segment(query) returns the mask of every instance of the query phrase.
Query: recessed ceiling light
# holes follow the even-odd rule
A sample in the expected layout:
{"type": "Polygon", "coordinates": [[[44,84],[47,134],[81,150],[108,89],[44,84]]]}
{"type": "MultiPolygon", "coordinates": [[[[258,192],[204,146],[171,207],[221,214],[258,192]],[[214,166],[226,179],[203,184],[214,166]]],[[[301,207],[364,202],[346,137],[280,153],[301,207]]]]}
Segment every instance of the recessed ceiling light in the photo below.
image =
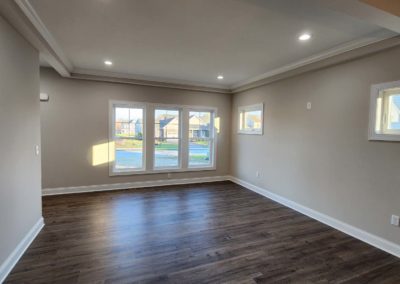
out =
{"type": "Polygon", "coordinates": [[[218,75],[217,78],[219,80],[223,80],[224,78],[224,76],[222,75],[218,75]]]}
{"type": "Polygon", "coordinates": [[[303,33],[305,34],[301,34],[298,39],[301,41],[306,41],[311,39],[311,35],[308,33],[303,33]]]}
{"type": "Polygon", "coordinates": [[[105,65],[110,66],[113,64],[112,61],[108,60],[105,60],[104,63],[105,65]]]}

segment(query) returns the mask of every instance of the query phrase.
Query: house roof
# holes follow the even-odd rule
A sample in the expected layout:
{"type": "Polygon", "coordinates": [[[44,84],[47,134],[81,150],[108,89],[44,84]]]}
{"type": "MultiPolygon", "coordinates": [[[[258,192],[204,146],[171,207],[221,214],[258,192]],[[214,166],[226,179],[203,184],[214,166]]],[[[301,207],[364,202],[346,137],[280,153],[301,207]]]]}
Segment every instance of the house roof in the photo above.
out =
{"type": "Polygon", "coordinates": [[[167,125],[176,118],[174,117],[170,117],[172,118],[168,118],[162,119],[159,121],[160,127],[161,128],[165,127],[167,125]]]}

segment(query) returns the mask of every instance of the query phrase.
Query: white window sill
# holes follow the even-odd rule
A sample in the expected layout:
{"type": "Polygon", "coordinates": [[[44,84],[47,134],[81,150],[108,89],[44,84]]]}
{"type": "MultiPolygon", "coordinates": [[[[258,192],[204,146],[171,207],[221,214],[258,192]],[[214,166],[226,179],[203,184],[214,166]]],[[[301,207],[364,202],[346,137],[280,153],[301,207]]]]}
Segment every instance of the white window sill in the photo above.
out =
{"type": "Polygon", "coordinates": [[[175,168],[165,169],[142,170],[128,171],[115,172],[111,172],[110,171],[109,176],[117,176],[136,175],[145,175],[152,174],[173,173],[182,173],[187,172],[208,171],[212,171],[216,170],[216,166],[208,166],[206,167],[201,167],[182,169],[175,168]]]}
{"type": "Polygon", "coordinates": [[[400,135],[398,134],[381,134],[371,133],[368,138],[371,141],[379,141],[400,142],[400,135]]]}
{"type": "Polygon", "coordinates": [[[263,135],[263,132],[261,131],[246,131],[240,130],[236,133],[240,134],[251,135],[263,135]]]}

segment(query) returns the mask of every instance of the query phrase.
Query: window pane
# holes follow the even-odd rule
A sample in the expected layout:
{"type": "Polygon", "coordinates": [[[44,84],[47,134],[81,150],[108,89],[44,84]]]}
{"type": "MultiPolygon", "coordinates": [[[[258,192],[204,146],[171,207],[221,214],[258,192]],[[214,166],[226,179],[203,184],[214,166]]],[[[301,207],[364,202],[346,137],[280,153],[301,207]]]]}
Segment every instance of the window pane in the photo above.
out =
{"type": "Polygon", "coordinates": [[[143,140],[137,139],[115,139],[115,162],[114,166],[116,170],[120,170],[139,169],[143,167],[143,140]]]}
{"type": "Polygon", "coordinates": [[[212,162],[210,152],[211,154],[210,148],[211,150],[211,141],[206,139],[201,139],[191,138],[193,139],[189,139],[189,165],[190,167],[197,166],[210,166],[212,162]]]}
{"type": "Polygon", "coordinates": [[[180,123],[179,110],[161,109],[155,109],[155,127],[154,162],[154,168],[175,168],[179,166],[179,156],[180,134],[180,123]]]}
{"type": "Polygon", "coordinates": [[[388,114],[388,129],[395,130],[400,130],[400,94],[398,95],[392,95],[389,97],[388,114]]]}
{"type": "Polygon", "coordinates": [[[168,110],[156,109],[155,112],[155,137],[158,138],[164,139],[175,138],[180,138],[179,131],[179,111],[177,110],[168,110]]]}
{"type": "Polygon", "coordinates": [[[189,154],[188,152],[189,159],[189,167],[204,166],[208,166],[212,165],[211,149],[213,141],[213,137],[212,112],[196,111],[189,111],[189,154]]]}
{"type": "Polygon", "coordinates": [[[238,129],[239,133],[248,134],[262,135],[263,125],[263,104],[256,104],[258,105],[245,106],[239,107],[239,114],[238,129]]]}
{"type": "Polygon", "coordinates": [[[244,113],[244,129],[247,130],[253,131],[254,130],[260,130],[261,128],[261,116],[262,118],[261,110],[256,110],[258,111],[248,111],[244,113]]]}
{"type": "Polygon", "coordinates": [[[115,121],[118,122],[128,122],[129,120],[129,108],[125,108],[117,107],[115,109],[115,121]]]}
{"type": "Polygon", "coordinates": [[[156,138],[154,148],[155,153],[154,154],[154,167],[179,167],[179,139],[172,138],[166,139],[162,139],[156,138]]]}
{"type": "Polygon", "coordinates": [[[210,138],[212,133],[211,118],[211,112],[202,112],[190,111],[189,114],[189,139],[196,138],[194,139],[200,138],[198,139],[205,138],[210,138]]]}
{"type": "Polygon", "coordinates": [[[143,108],[129,108],[115,107],[115,137],[130,137],[140,139],[142,139],[143,135],[143,108]]]}

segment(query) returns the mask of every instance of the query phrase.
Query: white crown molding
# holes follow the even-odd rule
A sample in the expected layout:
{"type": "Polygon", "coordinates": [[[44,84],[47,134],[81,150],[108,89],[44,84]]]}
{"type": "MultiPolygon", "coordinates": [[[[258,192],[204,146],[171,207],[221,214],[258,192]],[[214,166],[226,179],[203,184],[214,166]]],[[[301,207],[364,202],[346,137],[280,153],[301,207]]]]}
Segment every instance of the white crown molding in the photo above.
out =
{"type": "Polygon", "coordinates": [[[380,31],[366,36],[366,37],[345,43],[317,54],[278,68],[231,86],[231,91],[235,93],[263,85],[308,71],[313,70],[335,64],[362,56],[370,53],[379,51],[400,44],[399,38],[393,32],[385,30],[380,31]],[[335,59],[325,65],[318,65],[317,63],[323,62],[333,58],[335,59]],[[371,47],[368,49],[361,49],[366,47],[371,47]],[[355,51],[350,55],[350,51],[355,51]],[[341,56],[347,54],[351,56],[341,56]],[[382,44],[384,42],[387,44],[382,44]],[[295,70],[298,72],[293,72],[295,70]]]}
{"type": "Polygon", "coordinates": [[[179,179],[168,179],[164,180],[144,181],[133,182],[97,185],[82,186],[70,187],[46,188],[42,190],[42,196],[68,194],[89,192],[106,191],[126,189],[131,189],[153,187],[158,186],[177,185],[186,184],[205,183],[230,180],[230,176],[210,176],[208,177],[187,178],[179,179]]]}
{"type": "Polygon", "coordinates": [[[4,262],[0,266],[0,283],[4,283],[3,282],[14,267],[19,260],[30,245],[39,233],[44,226],[44,221],[42,216],[34,225],[16,247],[4,262]]]}
{"type": "Polygon", "coordinates": [[[134,75],[83,69],[75,69],[70,78],[122,83],[169,88],[220,93],[236,93],[241,92],[300,74],[354,59],[389,48],[400,45],[400,36],[396,36],[393,32],[382,30],[376,33],[371,34],[363,38],[348,42],[315,55],[281,67],[237,84],[225,88],[214,85],[205,85],[198,83],[176,80],[170,80],[162,78],[152,77],[141,75],[134,75]]]}
{"type": "Polygon", "coordinates": [[[83,69],[79,69],[75,68],[72,73],[70,77],[74,79],[90,80],[110,82],[130,84],[148,86],[168,88],[208,92],[229,94],[230,92],[229,88],[224,88],[219,85],[215,85],[203,84],[197,82],[193,82],[181,80],[168,79],[148,76],[140,75],[133,75],[121,73],[102,71],[83,69]]]}
{"type": "Polygon", "coordinates": [[[34,46],[38,49],[45,60],[64,77],[68,77],[76,79],[91,80],[111,82],[159,87],[219,93],[235,93],[240,92],[303,73],[309,71],[318,69],[349,60],[388,48],[400,44],[399,37],[394,37],[395,33],[385,30],[372,34],[360,39],[343,44],[307,58],[294,62],[231,86],[212,85],[185,81],[139,75],[127,74],[75,68],[44,24],[28,0],[12,0],[8,1],[0,1],[0,13],[34,46]]]}
{"type": "Polygon", "coordinates": [[[351,225],[300,204],[260,187],[235,177],[230,177],[231,181],[268,198],[294,210],[299,212],[327,225],[347,234],[353,237],[400,258],[400,245],[392,242],[370,233],[351,225]]]}

